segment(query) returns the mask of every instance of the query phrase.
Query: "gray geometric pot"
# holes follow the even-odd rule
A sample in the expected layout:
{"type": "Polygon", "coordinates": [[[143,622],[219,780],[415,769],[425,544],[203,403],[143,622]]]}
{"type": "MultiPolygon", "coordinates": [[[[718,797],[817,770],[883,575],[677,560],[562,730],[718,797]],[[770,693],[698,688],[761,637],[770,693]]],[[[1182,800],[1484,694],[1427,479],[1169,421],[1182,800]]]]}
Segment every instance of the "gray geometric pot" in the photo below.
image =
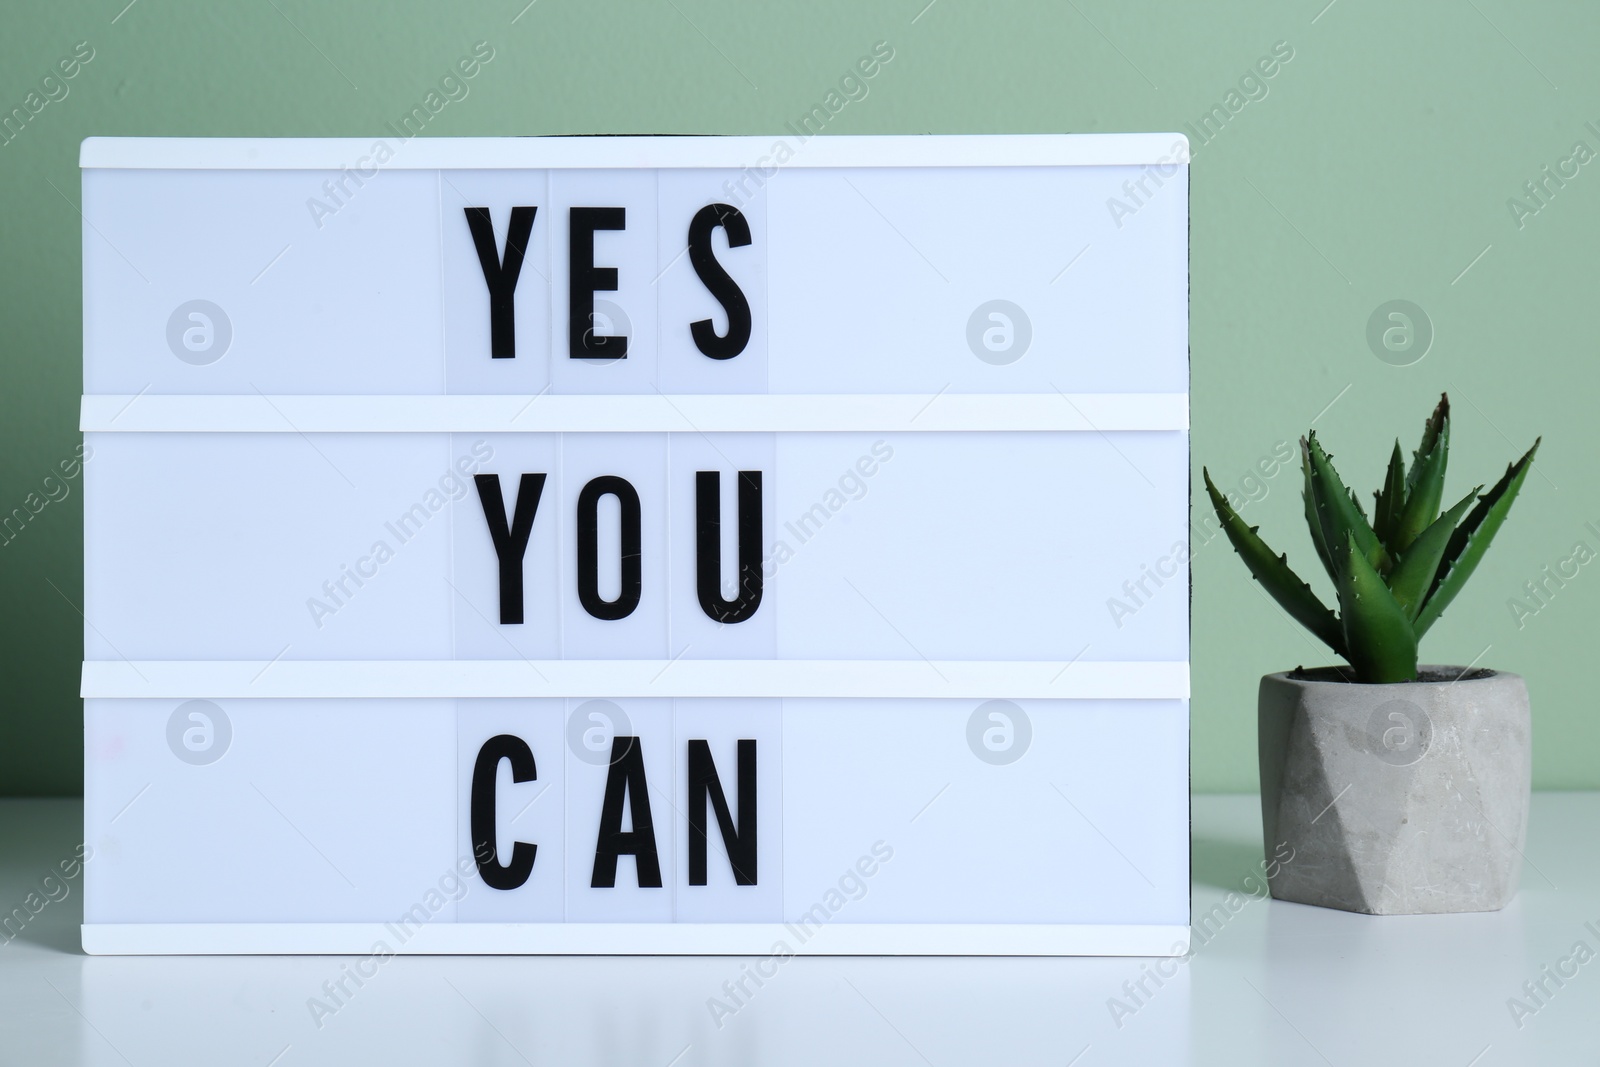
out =
{"type": "Polygon", "coordinates": [[[1342,681],[1339,667],[1270,674],[1261,680],[1258,704],[1258,742],[1265,852],[1269,857],[1290,855],[1268,879],[1274,898],[1370,914],[1409,914],[1498,910],[1515,896],[1523,859],[1531,773],[1531,739],[1528,694],[1522,678],[1510,673],[1449,667],[1422,667],[1418,682],[1370,685],[1342,681]]]}

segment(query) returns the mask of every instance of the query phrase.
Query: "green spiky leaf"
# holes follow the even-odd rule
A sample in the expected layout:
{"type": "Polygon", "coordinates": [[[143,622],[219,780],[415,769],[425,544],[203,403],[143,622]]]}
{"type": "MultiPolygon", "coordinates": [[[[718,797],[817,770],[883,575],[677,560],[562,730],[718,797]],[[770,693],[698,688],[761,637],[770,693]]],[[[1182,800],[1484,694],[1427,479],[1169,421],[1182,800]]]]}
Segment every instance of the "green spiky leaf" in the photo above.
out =
{"type": "Polygon", "coordinates": [[[1387,550],[1379,541],[1352,493],[1347,489],[1312,431],[1302,442],[1303,457],[1310,467],[1309,490],[1325,547],[1334,564],[1330,570],[1337,585],[1343,569],[1340,563],[1346,538],[1352,538],[1371,567],[1381,573],[1386,573],[1392,568],[1392,560],[1387,550]]]}
{"type": "Polygon", "coordinates": [[[1407,618],[1414,621],[1420,611],[1427,592],[1431,589],[1440,564],[1457,524],[1476,500],[1482,488],[1481,484],[1427,528],[1414,540],[1387,579],[1391,593],[1406,612],[1407,618]]]}
{"type": "Polygon", "coordinates": [[[1447,394],[1442,394],[1439,403],[1426,421],[1422,438],[1418,450],[1414,453],[1412,465],[1407,475],[1406,487],[1408,495],[1413,491],[1420,473],[1420,458],[1433,450],[1449,418],[1449,406],[1447,394]]]}
{"type": "Polygon", "coordinates": [[[1231,544],[1254,576],[1280,606],[1338,654],[1345,657],[1345,641],[1336,616],[1288,565],[1286,555],[1277,554],[1241,519],[1214,485],[1204,467],[1203,476],[1208,495],[1231,544]]]}
{"type": "Polygon", "coordinates": [[[1423,438],[1407,477],[1406,501],[1392,538],[1392,549],[1403,553],[1420,534],[1438,518],[1442,500],[1449,448],[1449,410],[1447,397],[1443,397],[1425,427],[1423,438]]]}
{"type": "Polygon", "coordinates": [[[1509,465],[1505,474],[1481,499],[1459,528],[1454,531],[1442,558],[1431,589],[1415,621],[1416,632],[1419,637],[1439,618],[1468,580],[1504,521],[1530,469],[1542,437],[1516,463],[1509,465]]]}
{"type": "Polygon", "coordinates": [[[1347,532],[1339,559],[1341,578],[1338,587],[1341,624],[1346,644],[1346,657],[1363,683],[1380,684],[1414,680],[1417,675],[1417,635],[1405,612],[1362,550],[1353,532],[1347,532]]]}
{"type": "Polygon", "coordinates": [[[1397,438],[1389,463],[1383,488],[1377,493],[1374,515],[1374,531],[1382,543],[1392,552],[1396,551],[1395,534],[1406,499],[1405,480],[1405,463],[1400,445],[1397,438]]]}
{"type": "Polygon", "coordinates": [[[1317,513],[1315,493],[1313,489],[1313,475],[1309,451],[1304,440],[1301,441],[1301,451],[1303,478],[1303,488],[1302,495],[1307,526],[1317,555],[1330,579],[1337,583],[1337,569],[1329,552],[1322,525],[1317,513]]]}

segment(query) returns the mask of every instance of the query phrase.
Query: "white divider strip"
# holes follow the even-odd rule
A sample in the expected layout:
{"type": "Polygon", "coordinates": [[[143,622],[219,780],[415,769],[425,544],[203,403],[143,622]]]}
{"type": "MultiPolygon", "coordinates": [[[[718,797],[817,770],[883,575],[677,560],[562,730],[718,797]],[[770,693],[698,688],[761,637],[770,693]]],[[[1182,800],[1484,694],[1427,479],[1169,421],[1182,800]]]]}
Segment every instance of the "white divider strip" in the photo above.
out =
{"type": "Polygon", "coordinates": [[[85,661],[80,695],[86,698],[336,698],[671,697],[1075,699],[1186,699],[1189,695],[1189,665],[1185,662],[1055,662],[880,660],[675,660],[229,661],[85,661]]]}
{"type": "Polygon", "coordinates": [[[858,955],[1173,956],[1187,953],[1191,929],[1184,925],[1090,924],[835,924],[806,928],[792,924],[555,923],[551,924],[437,923],[406,929],[383,923],[293,924],[82,924],[82,946],[88,954],[301,954],[370,955],[380,941],[388,952],[411,954],[576,954],[767,955],[778,941],[800,955],[858,955]]]}
{"type": "Polygon", "coordinates": [[[380,164],[382,170],[601,168],[758,168],[764,176],[777,169],[851,167],[993,167],[1094,165],[1188,164],[1188,138],[1177,133],[1042,135],[934,135],[803,137],[777,133],[759,136],[419,138],[384,136],[361,138],[90,138],[81,143],[81,168],[193,170],[339,170],[371,159],[379,143],[386,144],[394,157],[380,164]]]}
{"type": "Polygon", "coordinates": [[[296,432],[300,433],[473,432],[691,432],[1176,431],[1188,429],[1187,394],[1050,394],[665,395],[275,395],[84,395],[79,428],[85,432],[296,432]]]}

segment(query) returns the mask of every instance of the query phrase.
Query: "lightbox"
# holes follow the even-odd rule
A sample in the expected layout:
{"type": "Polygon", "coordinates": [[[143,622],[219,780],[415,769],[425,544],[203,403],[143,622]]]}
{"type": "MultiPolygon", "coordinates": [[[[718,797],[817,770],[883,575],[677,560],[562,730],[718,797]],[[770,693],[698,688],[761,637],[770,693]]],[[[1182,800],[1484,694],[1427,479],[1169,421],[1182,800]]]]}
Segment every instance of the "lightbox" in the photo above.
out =
{"type": "Polygon", "coordinates": [[[97,953],[859,953],[1174,954],[1188,947],[1187,146],[1178,135],[969,137],[260,140],[89,139],[83,147],[85,397],[85,949],[97,953]]]}

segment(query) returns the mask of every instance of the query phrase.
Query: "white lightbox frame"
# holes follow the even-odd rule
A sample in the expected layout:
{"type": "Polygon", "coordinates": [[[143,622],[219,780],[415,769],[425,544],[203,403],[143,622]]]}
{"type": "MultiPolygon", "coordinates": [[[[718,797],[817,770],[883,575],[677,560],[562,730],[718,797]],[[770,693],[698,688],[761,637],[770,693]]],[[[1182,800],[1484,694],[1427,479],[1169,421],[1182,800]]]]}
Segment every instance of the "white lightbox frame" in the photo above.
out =
{"type": "MultiPolygon", "coordinates": [[[[888,394],[389,395],[85,393],[79,429],[87,433],[157,433],[770,432],[851,431],[1105,433],[1189,430],[1187,392],[1144,393],[888,394]]],[[[841,660],[538,661],[533,680],[522,661],[142,661],[86,660],[81,695],[89,699],[453,697],[928,697],[1188,700],[1189,662],[939,661],[935,686],[923,661],[841,660]]],[[[873,137],[816,137],[781,165],[785,169],[886,168],[1176,167],[1186,190],[1189,145],[1180,134],[873,137]]],[[[409,140],[383,170],[748,169],[771,154],[775,137],[430,138],[409,140]]],[[[1188,924],[1002,923],[838,923],[794,949],[796,954],[1181,955],[1189,946],[1188,924]]],[[[440,922],[423,928],[397,951],[430,954],[768,954],[788,930],[784,923],[518,923],[440,922]]],[[[328,139],[89,138],[81,148],[84,171],[337,171],[371,149],[372,138],[328,139]]],[[[84,923],[84,950],[106,954],[370,953],[385,923],[84,923]]],[[[99,240],[86,216],[85,247],[99,240]]]]}

